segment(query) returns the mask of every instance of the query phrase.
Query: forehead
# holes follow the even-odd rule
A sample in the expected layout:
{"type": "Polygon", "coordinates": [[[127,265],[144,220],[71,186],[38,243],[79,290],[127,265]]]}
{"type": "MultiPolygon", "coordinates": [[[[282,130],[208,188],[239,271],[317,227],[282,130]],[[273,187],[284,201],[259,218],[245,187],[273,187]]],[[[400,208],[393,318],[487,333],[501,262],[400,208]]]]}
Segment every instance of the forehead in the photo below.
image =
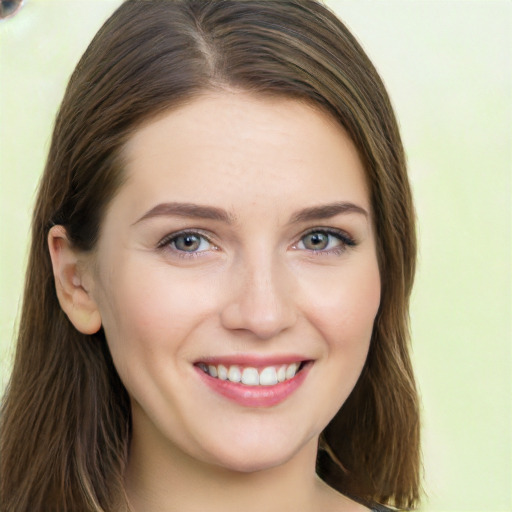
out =
{"type": "Polygon", "coordinates": [[[363,207],[370,209],[364,169],[354,145],[342,127],[330,115],[299,100],[263,97],[248,94],[222,92],[202,96],[147,123],[134,133],[124,148],[127,178],[123,193],[131,195],[132,204],[137,210],[151,207],[155,202],[175,200],[205,204],[216,204],[227,209],[243,208],[250,204],[276,210],[290,206],[304,206],[304,202],[330,202],[344,200],[359,201],[363,207]]]}

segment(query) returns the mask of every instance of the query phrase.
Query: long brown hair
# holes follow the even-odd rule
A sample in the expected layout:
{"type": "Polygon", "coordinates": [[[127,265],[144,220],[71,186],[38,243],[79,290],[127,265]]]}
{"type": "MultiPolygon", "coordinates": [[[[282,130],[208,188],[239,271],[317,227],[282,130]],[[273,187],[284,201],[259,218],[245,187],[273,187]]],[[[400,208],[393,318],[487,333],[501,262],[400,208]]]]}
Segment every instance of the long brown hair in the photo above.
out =
{"type": "Polygon", "coordinates": [[[89,336],[76,331],[58,304],[47,243],[48,229],[55,224],[62,224],[75,247],[88,252],[94,248],[104,211],[123,181],[122,148],[132,133],[145,121],[208,90],[234,88],[258,94],[296,98],[312,103],[330,113],[349,133],[365,166],[371,196],[383,293],[367,361],[354,391],[321,436],[317,473],[340,492],[367,501],[411,508],[418,504],[420,474],[418,400],[409,355],[408,303],[414,276],[416,249],[413,207],[401,139],[387,93],[373,65],[350,32],[325,6],[312,0],[127,0],[104,24],[79,62],[69,82],[57,119],[33,217],[31,247],[13,372],[2,406],[0,428],[0,507],[3,512],[106,511],[118,506],[115,500],[123,494],[123,476],[130,436],[130,408],[128,396],[115,370],[102,332],[89,336]]]}

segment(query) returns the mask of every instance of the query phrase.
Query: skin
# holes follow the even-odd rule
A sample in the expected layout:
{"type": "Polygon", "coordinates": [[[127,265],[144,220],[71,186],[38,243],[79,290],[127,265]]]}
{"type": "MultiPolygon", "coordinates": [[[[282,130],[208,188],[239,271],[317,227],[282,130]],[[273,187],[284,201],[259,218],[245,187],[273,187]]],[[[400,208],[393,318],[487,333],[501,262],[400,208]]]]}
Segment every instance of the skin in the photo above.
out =
{"type": "Polygon", "coordinates": [[[127,180],[109,205],[93,255],[79,254],[70,247],[63,227],[57,226],[50,231],[49,242],[61,306],[81,332],[95,332],[103,325],[116,368],[132,400],[133,434],[125,487],[134,511],[319,511],[354,511],[366,509],[324,485],[314,473],[318,436],[352,391],[365,361],[380,300],[380,281],[371,216],[371,206],[363,167],[350,137],[327,114],[295,100],[264,98],[241,92],[220,92],[207,94],[142,126],[124,147],[127,180]],[[220,396],[203,383],[193,363],[205,358],[237,354],[297,354],[313,362],[302,385],[282,403],[271,407],[245,407],[220,396]],[[171,213],[147,215],[156,205],[175,202],[195,204],[222,209],[231,221],[171,213]],[[301,209],[348,202],[357,208],[332,215],[322,211],[316,219],[293,219],[301,209]],[[198,233],[199,246],[187,252],[173,234],[186,230],[198,233]],[[305,234],[324,229],[339,230],[343,236],[322,234],[325,245],[313,246],[305,234]]]}

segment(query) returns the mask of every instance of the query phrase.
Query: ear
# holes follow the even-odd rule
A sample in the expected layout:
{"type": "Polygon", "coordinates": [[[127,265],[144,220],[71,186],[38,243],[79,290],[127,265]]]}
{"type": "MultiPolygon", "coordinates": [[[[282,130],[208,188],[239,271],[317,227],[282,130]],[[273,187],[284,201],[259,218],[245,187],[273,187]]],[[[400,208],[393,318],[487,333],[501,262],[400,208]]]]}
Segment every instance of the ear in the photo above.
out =
{"type": "Polygon", "coordinates": [[[58,225],[51,228],[48,235],[48,243],[53,269],[57,296],[62,309],[76,329],[84,334],[95,334],[101,327],[101,315],[87,285],[88,278],[83,258],[83,254],[73,248],[68,238],[66,230],[63,226],[58,225]]]}

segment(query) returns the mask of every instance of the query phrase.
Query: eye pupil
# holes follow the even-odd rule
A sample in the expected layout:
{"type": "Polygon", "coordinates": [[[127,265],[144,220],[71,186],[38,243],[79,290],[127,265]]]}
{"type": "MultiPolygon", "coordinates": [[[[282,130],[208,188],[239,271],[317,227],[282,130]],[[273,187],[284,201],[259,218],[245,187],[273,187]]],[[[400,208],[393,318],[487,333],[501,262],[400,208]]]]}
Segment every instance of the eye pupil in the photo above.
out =
{"type": "Polygon", "coordinates": [[[306,248],[314,250],[321,250],[328,246],[329,240],[329,236],[324,233],[317,232],[315,233],[311,233],[305,236],[303,240],[306,248]]]}
{"type": "Polygon", "coordinates": [[[200,239],[197,235],[184,235],[177,237],[175,241],[175,245],[177,249],[190,252],[198,249],[200,244],[200,239]]]}

